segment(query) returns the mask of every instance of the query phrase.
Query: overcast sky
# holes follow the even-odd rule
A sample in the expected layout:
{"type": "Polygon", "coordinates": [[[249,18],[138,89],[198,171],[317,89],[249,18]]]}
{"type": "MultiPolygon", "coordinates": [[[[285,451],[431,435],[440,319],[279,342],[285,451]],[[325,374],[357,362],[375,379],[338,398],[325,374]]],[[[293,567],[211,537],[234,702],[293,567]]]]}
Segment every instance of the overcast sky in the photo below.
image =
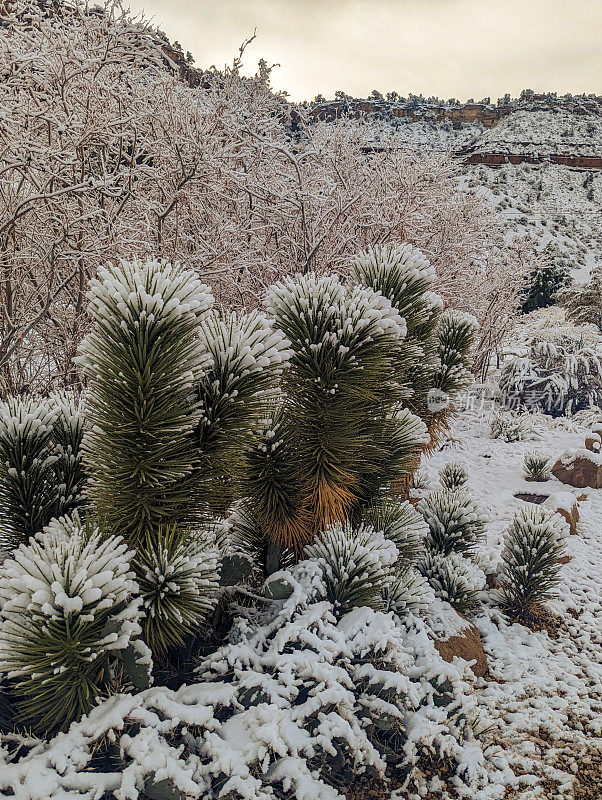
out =
{"type": "Polygon", "coordinates": [[[258,36],[245,57],[245,72],[252,73],[259,58],[282,65],[274,72],[273,87],[287,90],[294,100],[311,99],[319,93],[331,98],[339,88],[355,96],[367,96],[373,89],[438,96],[480,99],[489,95],[494,100],[508,91],[515,96],[523,87],[541,91],[602,93],[602,0],[130,0],[132,11],[144,10],[170,38],[192,52],[198,67],[231,63],[240,43],[257,29],[258,36]]]}

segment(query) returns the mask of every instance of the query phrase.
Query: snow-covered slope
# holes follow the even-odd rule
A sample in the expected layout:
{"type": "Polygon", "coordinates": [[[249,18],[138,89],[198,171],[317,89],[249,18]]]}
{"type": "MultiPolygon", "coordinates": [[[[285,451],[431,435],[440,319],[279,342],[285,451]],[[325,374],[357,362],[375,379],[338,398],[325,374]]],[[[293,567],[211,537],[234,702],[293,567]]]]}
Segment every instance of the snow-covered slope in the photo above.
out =
{"type": "Polygon", "coordinates": [[[363,123],[367,142],[376,145],[406,147],[413,151],[432,151],[448,153],[458,160],[463,173],[462,185],[479,192],[499,214],[506,231],[533,236],[537,250],[545,252],[546,260],[571,268],[573,279],[580,281],[586,279],[594,265],[602,262],[602,169],[590,169],[554,164],[550,160],[553,156],[594,157],[602,159],[602,116],[595,113],[574,113],[567,107],[554,110],[518,110],[501,119],[494,127],[486,128],[480,122],[466,123],[454,128],[451,121],[434,119],[417,121],[391,116],[365,116],[363,123]],[[492,153],[542,159],[542,163],[505,164],[498,168],[477,164],[467,164],[465,159],[492,153]]]}

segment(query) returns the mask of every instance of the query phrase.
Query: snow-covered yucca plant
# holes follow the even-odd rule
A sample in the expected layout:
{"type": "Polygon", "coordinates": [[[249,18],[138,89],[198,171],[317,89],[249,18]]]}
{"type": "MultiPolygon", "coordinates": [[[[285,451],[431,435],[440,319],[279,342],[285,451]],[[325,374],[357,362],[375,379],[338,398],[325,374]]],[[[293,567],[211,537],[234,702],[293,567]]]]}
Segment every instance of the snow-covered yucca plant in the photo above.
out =
{"type": "Polygon", "coordinates": [[[523,464],[523,468],[525,476],[528,481],[547,481],[550,477],[550,469],[551,463],[548,455],[539,451],[532,451],[525,454],[523,464]]]}
{"type": "Polygon", "coordinates": [[[510,400],[527,408],[537,410],[553,416],[569,416],[581,410],[602,406],[602,351],[585,346],[583,340],[565,335],[560,342],[535,341],[532,345],[528,356],[510,358],[504,365],[500,378],[500,389],[510,400]]]}
{"type": "Polygon", "coordinates": [[[245,466],[244,455],[253,444],[253,432],[269,411],[269,397],[277,378],[286,366],[290,355],[289,344],[281,331],[272,329],[269,321],[262,313],[254,312],[248,315],[228,314],[222,317],[216,313],[208,315],[200,325],[200,337],[203,349],[208,357],[202,375],[194,387],[194,395],[201,415],[195,435],[199,446],[205,495],[217,511],[223,511],[237,493],[245,466]]]}
{"type": "Polygon", "coordinates": [[[505,535],[499,578],[502,596],[502,605],[511,615],[530,611],[536,603],[540,603],[553,595],[553,590],[559,583],[560,559],[564,553],[566,536],[569,532],[569,526],[562,516],[550,509],[537,506],[519,509],[505,535]]]}
{"type": "Polygon", "coordinates": [[[532,438],[532,423],[529,415],[512,411],[498,411],[493,414],[490,425],[490,436],[494,439],[500,439],[507,443],[521,441],[532,438]]]}
{"type": "Polygon", "coordinates": [[[444,312],[437,327],[438,347],[438,354],[441,362],[441,366],[434,383],[435,387],[448,395],[452,396],[465,387],[472,379],[469,369],[469,355],[478,327],[478,323],[474,315],[464,312],[451,309],[444,312]]]}
{"type": "Polygon", "coordinates": [[[431,493],[420,501],[417,507],[427,523],[429,529],[426,544],[430,551],[447,555],[452,552],[470,554],[484,534],[486,517],[471,494],[464,490],[439,489],[431,493]]]}
{"type": "Polygon", "coordinates": [[[479,591],[485,587],[485,574],[469,559],[457,552],[444,553],[429,551],[417,567],[421,575],[427,580],[435,595],[449,603],[460,613],[465,613],[476,605],[479,591]]]}
{"type": "Polygon", "coordinates": [[[408,563],[413,563],[423,550],[425,539],[429,529],[422,516],[408,501],[402,502],[389,498],[384,498],[378,500],[362,509],[361,514],[361,522],[375,530],[382,532],[384,537],[395,543],[399,553],[399,558],[408,563]]]}
{"type": "Polygon", "coordinates": [[[275,457],[277,447],[297,497],[275,490],[271,492],[274,507],[260,511],[267,534],[280,544],[298,550],[332,522],[346,520],[351,508],[414,463],[428,437],[423,423],[399,404],[408,393],[403,384],[403,343],[407,326],[389,299],[365,286],[345,287],[338,277],[308,274],[286,279],[270,288],[266,310],[274,316],[275,324],[291,343],[290,365],[281,378],[285,401],[279,421],[280,431],[276,437],[273,427],[267,430],[268,443],[262,442],[254,454],[253,477],[271,472],[266,459],[275,457]],[[260,462],[263,453],[267,463],[260,462]]]}
{"type": "Polygon", "coordinates": [[[144,542],[139,544],[132,565],[135,572],[143,602],[143,636],[153,653],[162,654],[171,647],[183,644],[187,638],[196,632],[213,608],[219,583],[219,561],[217,549],[199,532],[190,532],[172,527],[166,530],[160,530],[153,539],[148,535],[144,542]]]}
{"type": "Polygon", "coordinates": [[[391,578],[382,587],[383,610],[392,611],[399,616],[402,617],[409,613],[418,615],[427,610],[434,599],[434,593],[428,581],[414,567],[402,567],[397,570],[391,578]]]}
{"type": "Polygon", "coordinates": [[[469,380],[469,355],[478,326],[475,318],[467,314],[451,310],[444,312],[442,299],[432,291],[435,279],[435,271],[421,252],[408,244],[391,244],[375,247],[356,256],[352,274],[356,280],[389,298],[396,309],[406,321],[407,333],[403,345],[403,362],[401,366],[407,384],[413,391],[407,402],[409,408],[427,423],[432,445],[436,443],[439,432],[445,428],[452,410],[450,400],[469,380]]]}
{"type": "Polygon", "coordinates": [[[88,296],[92,328],[81,345],[79,361],[88,380],[89,390],[87,405],[90,426],[83,442],[91,480],[90,494],[105,528],[124,535],[129,542],[136,543],[162,526],[196,519],[199,509],[192,472],[197,458],[192,433],[201,415],[191,402],[192,389],[201,377],[206,359],[198,333],[199,323],[214,301],[209,290],[194,274],[164,262],[129,262],[98,271],[99,277],[91,281],[88,296]]]}
{"type": "Polygon", "coordinates": [[[84,419],[81,404],[73,395],[55,393],[49,397],[11,398],[0,404],[0,527],[4,546],[15,547],[42,529],[52,518],[67,514],[84,504],[83,493],[86,481],[82,460],[81,443],[84,427],[84,419]]]}
{"type": "Polygon", "coordinates": [[[381,594],[384,586],[391,579],[393,568],[400,556],[395,544],[384,537],[383,533],[365,525],[354,527],[350,523],[330,525],[315,543],[305,548],[305,557],[315,562],[322,572],[322,579],[326,588],[326,596],[338,615],[342,615],[359,606],[366,606],[379,609],[383,603],[381,594]]]}
{"type": "Polygon", "coordinates": [[[443,488],[451,490],[461,488],[467,483],[469,475],[467,467],[461,462],[448,462],[439,472],[439,476],[440,482],[443,488]]]}
{"type": "Polygon", "coordinates": [[[0,673],[5,675],[18,701],[18,719],[41,733],[68,727],[71,722],[89,711],[109,688],[111,677],[111,664],[117,652],[126,649],[132,637],[140,634],[138,588],[130,568],[131,553],[121,537],[102,538],[97,531],[84,526],[77,516],[54,521],[28,545],[22,544],[2,566],[0,573],[0,597],[2,604],[0,631],[0,673]]]}

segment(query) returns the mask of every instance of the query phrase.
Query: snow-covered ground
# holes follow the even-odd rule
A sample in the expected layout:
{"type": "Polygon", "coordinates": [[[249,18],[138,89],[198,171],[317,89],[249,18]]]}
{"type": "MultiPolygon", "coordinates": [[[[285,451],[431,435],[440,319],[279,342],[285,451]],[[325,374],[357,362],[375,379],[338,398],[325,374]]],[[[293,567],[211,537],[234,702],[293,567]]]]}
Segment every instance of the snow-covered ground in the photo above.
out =
{"type": "Polygon", "coordinates": [[[510,796],[525,800],[587,797],[591,800],[602,797],[602,490],[575,489],[552,479],[544,483],[528,483],[522,475],[523,454],[536,448],[558,457],[565,448],[582,446],[593,417],[573,421],[534,416],[534,440],[510,443],[489,438],[490,411],[463,411],[455,423],[451,445],[425,459],[423,466],[435,484],[438,470],[449,461],[461,461],[469,468],[469,485],[490,516],[486,543],[479,551],[487,572],[491,572],[501,555],[503,535],[517,508],[525,503],[514,496],[521,493],[550,495],[559,491],[587,497],[579,503],[580,516],[576,536],[569,536],[566,554],[572,559],[561,567],[562,582],[556,598],[547,606],[563,620],[556,639],[505,620],[490,597],[473,619],[480,632],[489,663],[490,680],[480,681],[479,704],[486,709],[492,726],[487,738],[503,747],[521,785],[506,788],[510,796]]]}

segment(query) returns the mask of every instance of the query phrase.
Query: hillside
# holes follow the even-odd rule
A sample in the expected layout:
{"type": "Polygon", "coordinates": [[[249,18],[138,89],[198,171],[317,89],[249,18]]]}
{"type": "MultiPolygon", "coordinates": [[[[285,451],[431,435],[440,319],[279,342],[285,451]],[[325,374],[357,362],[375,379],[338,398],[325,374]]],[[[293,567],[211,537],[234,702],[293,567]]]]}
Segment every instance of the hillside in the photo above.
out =
{"type": "Polygon", "coordinates": [[[451,154],[462,166],[462,185],[481,194],[500,215],[508,233],[530,234],[534,239],[537,250],[545,253],[546,260],[571,268],[575,281],[586,278],[594,264],[602,260],[602,105],[599,98],[545,98],[494,107],[482,104],[448,105],[425,102],[410,104],[381,101],[357,101],[346,103],[325,103],[312,107],[311,112],[315,119],[327,121],[349,116],[365,128],[366,149],[407,148],[415,152],[432,151],[451,154]]]}

